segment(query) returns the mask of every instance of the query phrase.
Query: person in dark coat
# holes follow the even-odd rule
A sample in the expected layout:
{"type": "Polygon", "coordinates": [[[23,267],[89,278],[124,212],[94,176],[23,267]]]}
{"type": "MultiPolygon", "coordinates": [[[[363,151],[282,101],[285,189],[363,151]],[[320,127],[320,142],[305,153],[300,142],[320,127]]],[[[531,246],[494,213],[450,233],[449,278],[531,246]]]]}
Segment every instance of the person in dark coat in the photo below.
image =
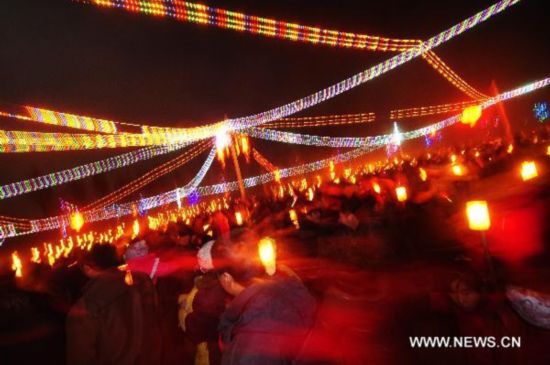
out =
{"type": "Polygon", "coordinates": [[[297,278],[281,275],[267,276],[258,256],[258,239],[250,230],[237,230],[232,233],[229,241],[217,241],[212,250],[213,264],[221,284],[225,291],[235,297],[221,316],[219,328],[223,353],[222,358],[222,365],[234,365],[253,364],[276,365],[291,364],[297,356],[306,337],[313,323],[316,306],[314,299],[297,278]]]}
{"type": "Polygon", "coordinates": [[[153,283],[146,274],[125,272],[117,269],[118,260],[114,246],[109,245],[95,245],[83,261],[83,270],[90,280],[84,288],[82,296],[71,309],[67,318],[67,365],[105,365],[109,364],[126,365],[146,365],[159,364],[161,347],[158,320],[158,308],[157,299],[153,283]]]}

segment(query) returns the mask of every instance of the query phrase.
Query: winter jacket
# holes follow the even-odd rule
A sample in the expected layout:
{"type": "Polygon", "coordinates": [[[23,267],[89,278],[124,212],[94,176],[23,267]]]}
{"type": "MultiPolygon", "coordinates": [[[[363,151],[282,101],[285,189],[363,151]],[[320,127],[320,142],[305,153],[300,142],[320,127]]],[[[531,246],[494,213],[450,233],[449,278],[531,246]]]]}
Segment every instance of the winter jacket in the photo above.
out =
{"type": "Polygon", "coordinates": [[[90,281],[85,287],[82,296],[70,310],[67,320],[67,365],[139,365],[158,364],[160,360],[161,342],[158,321],[158,303],[153,283],[147,275],[138,272],[132,273],[133,283],[129,285],[125,283],[125,273],[117,270],[113,270],[104,273],[90,281]]]}
{"type": "Polygon", "coordinates": [[[274,365],[291,364],[298,353],[313,323],[316,305],[314,299],[300,282],[294,278],[278,276],[250,285],[231,302],[221,317],[219,329],[223,346],[222,365],[240,365],[253,364],[274,365]]]}

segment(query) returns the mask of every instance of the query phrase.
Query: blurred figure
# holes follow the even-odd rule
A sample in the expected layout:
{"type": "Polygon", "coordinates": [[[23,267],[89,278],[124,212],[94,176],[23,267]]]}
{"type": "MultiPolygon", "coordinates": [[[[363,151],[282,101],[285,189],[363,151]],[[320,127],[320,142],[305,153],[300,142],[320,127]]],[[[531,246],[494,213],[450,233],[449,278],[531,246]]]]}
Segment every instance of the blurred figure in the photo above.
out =
{"type": "Polygon", "coordinates": [[[83,289],[83,295],[71,309],[67,318],[67,363],[82,365],[86,364],[95,365],[109,364],[126,365],[159,364],[161,347],[156,293],[152,282],[148,276],[138,272],[132,273],[129,280],[128,274],[117,270],[118,260],[114,246],[108,245],[94,245],[92,249],[83,259],[83,271],[90,280],[83,289]]]}
{"type": "Polygon", "coordinates": [[[212,256],[214,267],[217,272],[219,281],[224,290],[234,298],[221,317],[219,327],[223,352],[222,365],[248,364],[291,364],[298,354],[313,322],[316,304],[314,299],[297,279],[289,276],[267,276],[258,256],[258,239],[252,231],[242,229],[234,231],[228,241],[218,241],[213,245],[212,256]]]}

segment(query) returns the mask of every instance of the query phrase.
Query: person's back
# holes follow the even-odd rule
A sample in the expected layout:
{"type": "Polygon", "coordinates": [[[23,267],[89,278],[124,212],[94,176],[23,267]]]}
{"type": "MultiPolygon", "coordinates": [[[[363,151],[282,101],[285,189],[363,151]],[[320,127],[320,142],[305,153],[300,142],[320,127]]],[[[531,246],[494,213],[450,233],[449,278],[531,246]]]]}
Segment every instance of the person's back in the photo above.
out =
{"type": "Polygon", "coordinates": [[[249,286],[234,299],[221,317],[219,329],[225,346],[222,363],[226,365],[243,364],[290,364],[296,357],[314,321],[315,301],[304,286],[296,279],[288,277],[280,277],[256,282],[249,286]]]}
{"type": "Polygon", "coordinates": [[[93,275],[83,291],[83,295],[71,309],[67,318],[67,363],[78,365],[88,364],[99,365],[115,364],[120,365],[155,364],[159,363],[161,347],[158,323],[158,305],[154,285],[147,275],[140,273],[132,273],[131,281],[126,278],[127,274],[114,268],[102,268],[93,275]]]}

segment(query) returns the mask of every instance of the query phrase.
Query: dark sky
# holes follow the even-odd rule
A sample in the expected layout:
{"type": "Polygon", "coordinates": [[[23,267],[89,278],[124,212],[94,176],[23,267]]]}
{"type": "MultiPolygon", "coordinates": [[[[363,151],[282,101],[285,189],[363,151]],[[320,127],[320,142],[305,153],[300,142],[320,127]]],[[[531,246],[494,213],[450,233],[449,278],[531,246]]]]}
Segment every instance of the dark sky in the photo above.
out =
{"type": "MultiPolygon", "coordinates": [[[[141,15],[73,3],[68,0],[0,0],[0,102],[31,105],[79,114],[130,122],[172,126],[187,126],[260,112],[304,96],[350,76],[393,55],[309,45],[141,15]]],[[[487,94],[493,79],[502,91],[549,75],[548,17],[543,0],[524,0],[463,35],[436,49],[436,53],[473,86],[487,94]]],[[[251,1],[206,1],[207,5],[273,18],[334,29],[394,37],[425,39],[490,5],[491,1],[293,1],[287,0],[251,1]]],[[[469,100],[422,61],[415,61],[300,115],[317,115],[337,113],[378,112],[381,119],[372,126],[315,130],[308,133],[340,135],[366,135],[390,131],[387,112],[394,108],[469,100]]],[[[0,214],[28,217],[37,217],[57,213],[59,196],[84,205],[141,175],[149,169],[176,156],[172,154],[128,168],[52,189],[0,202],[0,214]]],[[[5,154],[0,156],[0,183],[4,184],[117,154],[123,150],[55,153],[5,154]]],[[[278,165],[285,166],[327,156],[328,151],[305,147],[293,147],[257,142],[256,146],[278,165]]],[[[532,102],[550,99],[548,89],[506,105],[515,124],[533,123],[532,102]]],[[[205,154],[191,164],[160,180],[143,192],[147,195],[185,184],[203,162],[205,154]]],[[[36,126],[0,119],[1,129],[23,129],[36,126]]],[[[222,174],[217,167],[208,177],[209,182],[218,182],[222,174]]],[[[258,168],[245,167],[246,175],[258,173],[258,168]]]]}

